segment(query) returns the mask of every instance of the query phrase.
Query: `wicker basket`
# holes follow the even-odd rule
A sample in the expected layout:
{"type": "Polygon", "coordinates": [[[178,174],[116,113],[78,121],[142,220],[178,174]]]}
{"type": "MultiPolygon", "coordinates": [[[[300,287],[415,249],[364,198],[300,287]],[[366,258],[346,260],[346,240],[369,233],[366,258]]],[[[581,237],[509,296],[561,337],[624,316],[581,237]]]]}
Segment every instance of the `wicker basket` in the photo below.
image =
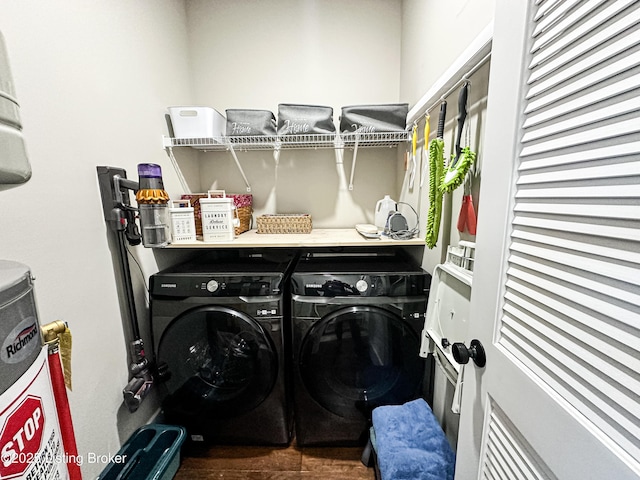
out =
{"type": "Polygon", "coordinates": [[[238,235],[247,231],[250,230],[252,222],[252,215],[253,211],[251,205],[244,205],[246,206],[237,207],[237,213],[240,223],[239,227],[235,227],[235,234],[238,235]]]}
{"type": "MultiPolygon", "coordinates": [[[[237,214],[240,221],[240,225],[234,228],[235,235],[239,235],[247,231],[251,228],[253,211],[252,206],[252,195],[248,194],[226,194],[227,197],[233,198],[237,210],[237,214]]],[[[194,208],[196,235],[198,237],[202,237],[201,209],[199,200],[202,198],[208,198],[207,194],[197,193],[199,194],[182,194],[181,199],[187,199],[191,200],[191,204],[194,208]]]]}
{"type": "Polygon", "coordinates": [[[312,227],[312,220],[310,215],[306,214],[267,214],[257,217],[257,234],[307,234],[311,233],[312,227]]]}

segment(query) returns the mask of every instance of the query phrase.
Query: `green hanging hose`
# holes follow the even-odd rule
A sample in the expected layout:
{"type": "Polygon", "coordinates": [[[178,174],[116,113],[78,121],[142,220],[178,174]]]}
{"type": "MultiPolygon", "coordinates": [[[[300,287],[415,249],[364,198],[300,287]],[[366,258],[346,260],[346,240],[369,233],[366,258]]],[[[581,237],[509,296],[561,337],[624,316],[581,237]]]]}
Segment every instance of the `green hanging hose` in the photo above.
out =
{"type": "Polygon", "coordinates": [[[429,144],[429,205],[426,232],[426,245],[431,249],[435,247],[438,239],[442,210],[442,201],[443,193],[440,187],[440,183],[443,178],[444,166],[444,126],[446,114],[446,102],[443,101],[440,108],[440,114],[438,122],[437,137],[429,144]]]}

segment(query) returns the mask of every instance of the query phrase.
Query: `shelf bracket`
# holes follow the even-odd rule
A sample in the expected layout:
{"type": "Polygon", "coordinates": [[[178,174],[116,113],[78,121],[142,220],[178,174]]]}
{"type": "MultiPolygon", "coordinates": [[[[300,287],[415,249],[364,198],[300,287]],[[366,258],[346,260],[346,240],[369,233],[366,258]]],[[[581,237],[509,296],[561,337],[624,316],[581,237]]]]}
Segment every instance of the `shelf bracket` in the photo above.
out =
{"type": "Polygon", "coordinates": [[[252,190],[250,184],[245,174],[234,149],[232,144],[230,142],[226,144],[227,148],[230,152],[236,164],[239,171],[242,176],[246,186],[246,190],[249,194],[252,190]]]}
{"type": "Polygon", "coordinates": [[[186,180],[183,175],[178,165],[173,152],[173,148],[170,146],[165,146],[165,150],[170,159],[174,169],[177,175],[183,190],[183,192],[188,194],[192,193],[187,184],[186,180]]]}
{"type": "Polygon", "coordinates": [[[339,133],[335,136],[334,146],[336,158],[336,165],[341,165],[343,164],[344,156],[344,142],[339,133]]]}
{"type": "Polygon", "coordinates": [[[277,141],[274,145],[273,150],[273,156],[275,164],[276,169],[278,168],[279,164],[281,149],[281,143],[277,141]]]}
{"type": "Polygon", "coordinates": [[[353,156],[353,160],[351,168],[350,180],[348,188],[351,192],[353,189],[353,183],[356,164],[357,159],[358,149],[359,136],[356,136],[355,140],[353,156]]]}

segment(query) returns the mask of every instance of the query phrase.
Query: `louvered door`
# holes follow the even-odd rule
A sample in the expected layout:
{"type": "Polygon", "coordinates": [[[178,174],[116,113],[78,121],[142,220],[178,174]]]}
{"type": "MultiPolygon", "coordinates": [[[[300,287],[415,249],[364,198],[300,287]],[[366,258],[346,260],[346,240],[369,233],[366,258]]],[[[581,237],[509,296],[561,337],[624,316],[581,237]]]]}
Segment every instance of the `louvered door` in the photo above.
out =
{"type": "Polygon", "coordinates": [[[478,338],[488,351],[486,368],[465,367],[456,479],[581,479],[612,480],[640,478],[640,2],[627,0],[551,0],[527,1],[497,0],[481,191],[482,204],[478,227],[470,338],[478,338]]]}

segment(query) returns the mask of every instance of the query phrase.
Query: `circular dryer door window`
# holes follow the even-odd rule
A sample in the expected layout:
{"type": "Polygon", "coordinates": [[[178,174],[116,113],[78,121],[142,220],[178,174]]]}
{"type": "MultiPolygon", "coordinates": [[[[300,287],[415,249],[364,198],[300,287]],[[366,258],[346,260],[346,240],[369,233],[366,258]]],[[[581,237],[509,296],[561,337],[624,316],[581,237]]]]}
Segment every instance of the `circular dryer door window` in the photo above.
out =
{"type": "Polygon", "coordinates": [[[423,361],[419,356],[419,337],[411,327],[398,316],[384,309],[370,306],[351,306],[334,312],[321,319],[309,330],[302,344],[299,359],[299,371],[306,389],[321,406],[335,414],[345,418],[369,417],[372,409],[380,405],[399,404],[418,396],[423,374],[423,361]]]}
{"type": "Polygon", "coordinates": [[[163,334],[158,347],[158,363],[166,365],[169,377],[166,383],[170,393],[164,403],[164,408],[174,414],[196,418],[203,414],[212,417],[226,417],[240,415],[256,408],[271,392],[277,377],[278,362],[275,347],[271,339],[259,323],[244,313],[221,306],[203,306],[188,311],[175,319],[163,334]]]}

